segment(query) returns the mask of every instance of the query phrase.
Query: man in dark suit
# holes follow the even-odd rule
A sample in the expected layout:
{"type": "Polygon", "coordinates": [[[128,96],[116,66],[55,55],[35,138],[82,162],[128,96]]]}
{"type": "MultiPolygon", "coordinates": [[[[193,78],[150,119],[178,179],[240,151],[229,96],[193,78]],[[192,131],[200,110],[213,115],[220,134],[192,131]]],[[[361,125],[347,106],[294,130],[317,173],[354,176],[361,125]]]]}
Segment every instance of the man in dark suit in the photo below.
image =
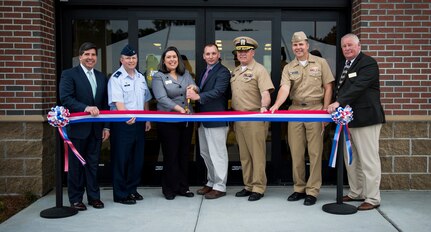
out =
{"type": "Polygon", "coordinates": [[[360,42],[357,36],[353,34],[347,34],[341,38],[341,45],[344,57],[346,59],[344,67],[336,81],[335,96],[336,101],[328,106],[328,112],[332,113],[340,106],[344,107],[349,104],[352,107],[354,118],[349,124],[352,142],[353,158],[352,165],[346,164],[350,189],[348,195],[343,197],[343,201],[364,201],[358,208],[358,210],[369,210],[379,207],[381,201],[379,188],[381,177],[381,166],[379,154],[379,138],[382,125],[385,121],[384,111],[380,101],[379,68],[375,59],[361,52],[361,47],[360,42]]]}
{"type": "MultiPolygon", "coordinates": [[[[205,195],[205,199],[216,199],[226,195],[226,186],[228,166],[228,156],[226,144],[227,135],[229,128],[227,122],[202,122],[199,127],[198,131],[199,137],[200,153],[203,158],[207,168],[207,182],[205,186],[197,191],[198,194],[205,195]]],[[[230,73],[228,69],[220,63],[220,53],[216,44],[209,44],[205,46],[203,57],[207,64],[205,71],[198,83],[200,90],[199,94],[192,89],[188,89],[187,94],[187,98],[198,101],[198,111],[203,112],[226,111],[228,107],[228,103],[230,88],[230,73]]]]}
{"type": "MultiPolygon", "coordinates": [[[[82,202],[85,189],[87,193],[88,204],[96,208],[103,208],[104,204],[100,199],[100,190],[97,181],[97,171],[100,155],[102,140],[104,141],[108,138],[110,134],[106,123],[104,128],[104,123],[80,123],[68,126],[68,136],[78,151],[84,157],[86,164],[84,167],[74,155],[70,149],[69,152],[68,193],[71,207],[81,210],[86,210],[86,206],[82,202]]],[[[60,93],[60,100],[63,106],[68,109],[71,113],[78,112],[87,112],[94,116],[99,115],[99,109],[104,110],[108,109],[107,98],[107,79],[105,75],[94,69],[97,62],[97,47],[93,43],[84,42],[79,49],[79,55],[80,65],[62,72],[59,89],[60,93]]]]}

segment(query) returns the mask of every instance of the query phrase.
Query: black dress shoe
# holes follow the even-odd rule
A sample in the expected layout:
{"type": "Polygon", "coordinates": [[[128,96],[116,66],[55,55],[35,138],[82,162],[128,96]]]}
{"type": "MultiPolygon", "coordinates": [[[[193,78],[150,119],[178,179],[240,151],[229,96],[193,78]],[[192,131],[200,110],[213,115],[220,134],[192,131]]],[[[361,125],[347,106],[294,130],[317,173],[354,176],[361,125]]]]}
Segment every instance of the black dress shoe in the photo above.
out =
{"type": "Polygon", "coordinates": [[[314,205],[316,202],[317,198],[311,195],[307,195],[305,198],[304,203],[304,205],[309,206],[314,205]]]}
{"type": "Polygon", "coordinates": [[[297,201],[301,199],[304,199],[306,197],[306,193],[303,193],[295,192],[289,196],[287,200],[290,201],[297,201]]]}
{"type": "Polygon", "coordinates": [[[97,200],[88,201],[90,202],[88,204],[94,207],[94,208],[99,209],[104,208],[104,203],[102,201],[97,199],[97,200]]]}
{"type": "Polygon", "coordinates": [[[187,192],[179,193],[178,195],[186,197],[190,197],[188,198],[193,197],[194,197],[194,193],[190,191],[185,191],[187,192]]]}
{"type": "Polygon", "coordinates": [[[245,189],[242,189],[242,190],[236,193],[235,196],[238,197],[244,197],[249,196],[253,193],[252,192],[245,189]]]}
{"type": "Polygon", "coordinates": [[[164,195],[166,200],[171,200],[175,199],[175,195],[173,194],[166,194],[164,195]]]}
{"type": "Polygon", "coordinates": [[[265,195],[260,193],[254,192],[252,192],[249,197],[248,200],[249,201],[256,201],[261,199],[261,198],[265,195]]]}
{"type": "Polygon", "coordinates": [[[87,207],[81,202],[76,202],[71,204],[71,208],[73,208],[79,211],[83,211],[87,210],[87,207]]]}
{"type": "Polygon", "coordinates": [[[137,192],[131,194],[130,193],[129,198],[136,200],[143,200],[144,198],[142,195],[137,192]]]}
{"type": "Polygon", "coordinates": [[[136,204],[136,200],[131,198],[130,196],[127,197],[123,199],[115,200],[113,201],[119,203],[123,204],[128,205],[136,204]]]}

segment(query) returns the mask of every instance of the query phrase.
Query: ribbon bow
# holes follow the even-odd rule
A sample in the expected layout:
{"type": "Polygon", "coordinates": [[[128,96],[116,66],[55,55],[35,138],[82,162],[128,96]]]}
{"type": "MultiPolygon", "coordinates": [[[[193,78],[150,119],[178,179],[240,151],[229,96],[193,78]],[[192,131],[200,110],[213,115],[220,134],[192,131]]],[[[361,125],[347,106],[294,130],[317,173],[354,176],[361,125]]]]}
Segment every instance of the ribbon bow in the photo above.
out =
{"type": "Polygon", "coordinates": [[[348,125],[349,122],[353,120],[353,113],[352,109],[348,104],[345,108],[339,107],[331,114],[332,118],[333,121],[337,124],[334,136],[333,141],[330,158],[329,162],[329,166],[333,168],[335,167],[339,140],[340,135],[344,127],[344,133],[346,144],[348,155],[347,154],[348,164],[351,165],[352,161],[352,150],[348,125]]]}
{"type": "Polygon", "coordinates": [[[69,118],[70,114],[68,109],[66,109],[62,106],[51,107],[51,111],[48,112],[47,118],[50,125],[58,128],[59,133],[63,139],[64,147],[64,154],[65,158],[64,171],[67,172],[68,170],[68,148],[70,147],[73,152],[80,162],[85,166],[86,162],[82,156],[80,155],[78,151],[68,137],[67,132],[65,127],[69,124],[69,118]]]}

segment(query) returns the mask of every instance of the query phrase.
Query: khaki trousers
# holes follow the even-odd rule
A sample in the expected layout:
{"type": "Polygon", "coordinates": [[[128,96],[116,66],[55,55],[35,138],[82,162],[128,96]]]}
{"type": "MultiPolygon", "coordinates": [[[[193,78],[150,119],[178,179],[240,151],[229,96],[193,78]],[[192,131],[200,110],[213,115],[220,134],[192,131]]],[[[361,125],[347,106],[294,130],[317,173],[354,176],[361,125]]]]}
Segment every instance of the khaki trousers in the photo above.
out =
{"type": "Polygon", "coordinates": [[[267,181],[265,170],[266,166],[266,139],[268,132],[269,122],[235,122],[234,125],[236,139],[239,145],[240,159],[242,167],[243,180],[246,190],[259,193],[265,193],[267,181]]]}
{"type": "Polygon", "coordinates": [[[206,165],[207,169],[207,180],[206,186],[211,187],[215,190],[226,192],[226,186],[228,170],[228,153],[226,145],[227,136],[229,127],[224,127],[206,128],[201,124],[198,130],[199,137],[200,153],[206,165]]]}
{"type": "MultiPolygon", "coordinates": [[[[350,128],[353,156],[352,165],[348,165],[346,158],[345,160],[345,164],[348,176],[349,188],[350,186],[348,196],[354,199],[361,198],[365,198],[365,202],[375,205],[379,205],[381,200],[379,186],[380,188],[381,174],[381,165],[379,153],[379,140],[382,124],[377,124],[369,126],[356,128],[350,128]]],[[[344,152],[347,156],[347,151],[344,152]]]]}
{"type": "Polygon", "coordinates": [[[288,122],[288,141],[292,158],[292,167],[294,187],[294,192],[305,193],[317,197],[319,194],[322,181],[321,174],[323,144],[322,123],[318,122],[288,122]],[[305,176],[306,171],[305,162],[305,151],[307,147],[310,165],[310,174],[307,182],[305,176]]]}

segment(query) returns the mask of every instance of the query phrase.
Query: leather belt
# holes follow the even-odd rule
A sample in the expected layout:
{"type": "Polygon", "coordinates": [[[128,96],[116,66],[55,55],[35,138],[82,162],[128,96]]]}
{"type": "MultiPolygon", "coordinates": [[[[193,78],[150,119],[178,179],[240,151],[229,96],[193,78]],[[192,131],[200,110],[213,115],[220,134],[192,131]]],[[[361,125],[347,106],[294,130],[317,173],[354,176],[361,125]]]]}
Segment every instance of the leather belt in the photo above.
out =
{"type": "Polygon", "coordinates": [[[292,103],[292,105],[299,106],[315,105],[322,104],[322,101],[318,100],[310,101],[303,101],[305,102],[293,100],[292,103]]]}

